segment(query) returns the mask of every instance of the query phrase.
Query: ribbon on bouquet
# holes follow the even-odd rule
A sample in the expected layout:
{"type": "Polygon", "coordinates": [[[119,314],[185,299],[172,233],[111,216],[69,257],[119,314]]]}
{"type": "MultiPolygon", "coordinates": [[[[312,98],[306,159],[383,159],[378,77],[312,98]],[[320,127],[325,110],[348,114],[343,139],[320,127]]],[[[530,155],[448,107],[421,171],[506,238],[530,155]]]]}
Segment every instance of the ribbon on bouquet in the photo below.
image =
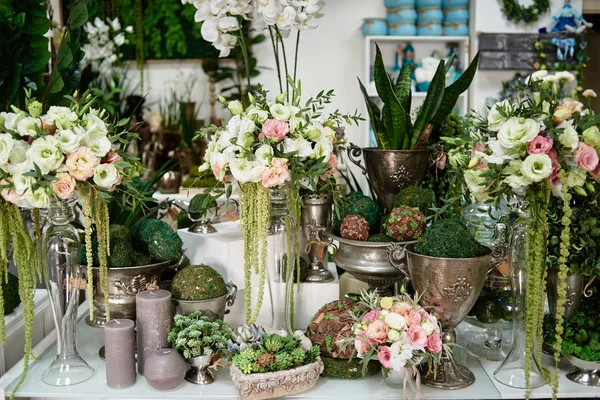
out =
{"type": "Polygon", "coordinates": [[[561,61],[565,61],[566,58],[572,58],[574,54],[576,42],[575,38],[569,38],[565,39],[553,38],[551,43],[557,47],[557,58],[561,61]]]}
{"type": "Polygon", "coordinates": [[[409,390],[411,390],[411,392],[415,392],[418,399],[424,399],[420,389],[420,384],[421,380],[420,377],[420,373],[415,363],[409,367],[404,367],[405,371],[403,383],[403,396],[404,400],[409,400],[408,395],[407,386],[409,386],[409,390]]]}

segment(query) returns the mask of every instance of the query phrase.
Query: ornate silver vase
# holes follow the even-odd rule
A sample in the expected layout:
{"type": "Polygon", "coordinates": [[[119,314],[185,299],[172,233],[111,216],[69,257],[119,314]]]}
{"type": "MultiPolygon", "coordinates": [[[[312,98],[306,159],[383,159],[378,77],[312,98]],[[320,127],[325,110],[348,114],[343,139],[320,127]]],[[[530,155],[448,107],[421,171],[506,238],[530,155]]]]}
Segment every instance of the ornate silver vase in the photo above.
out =
{"type": "MultiPolygon", "coordinates": [[[[585,280],[585,276],[578,274],[576,275],[568,275],[566,279],[566,294],[567,292],[563,316],[565,320],[570,320],[580,307],[582,299],[582,296],[589,297],[592,295],[591,288],[590,288],[596,277],[592,277],[586,285],[585,280]]],[[[558,270],[554,269],[549,269],[547,279],[547,289],[548,303],[550,311],[555,316],[557,312],[558,288],[558,270]]]]}
{"type": "Polygon", "coordinates": [[[327,268],[327,249],[329,242],[323,239],[322,233],[332,225],[332,212],[333,198],[331,194],[324,194],[313,193],[302,196],[301,225],[303,234],[307,245],[306,250],[309,259],[308,272],[306,281],[311,282],[329,282],[335,278],[327,268]]]}
{"type": "MultiPolygon", "coordinates": [[[[420,297],[420,305],[436,315],[442,326],[442,340],[445,345],[453,345],[456,341],[456,334],[454,329],[463,319],[475,303],[483,287],[491,261],[491,251],[482,257],[455,259],[430,257],[414,253],[414,244],[409,244],[406,248],[408,272],[414,287],[420,297]]],[[[425,385],[443,389],[460,389],[475,383],[475,378],[472,372],[466,367],[459,364],[447,354],[442,354],[442,364],[438,367],[436,374],[423,372],[422,381],[425,385]]]]}
{"type": "Polygon", "coordinates": [[[203,385],[209,384],[214,382],[214,376],[212,372],[209,368],[211,361],[212,356],[197,356],[199,357],[194,357],[187,360],[190,367],[185,375],[185,380],[194,384],[203,385]]]}

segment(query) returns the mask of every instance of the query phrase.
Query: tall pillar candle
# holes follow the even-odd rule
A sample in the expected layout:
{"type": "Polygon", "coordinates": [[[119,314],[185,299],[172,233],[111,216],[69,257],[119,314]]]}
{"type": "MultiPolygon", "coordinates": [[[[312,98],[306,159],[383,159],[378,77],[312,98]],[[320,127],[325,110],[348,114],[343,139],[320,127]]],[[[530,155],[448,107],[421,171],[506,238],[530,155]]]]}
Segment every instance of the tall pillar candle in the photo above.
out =
{"type": "Polygon", "coordinates": [[[136,314],[138,357],[138,371],[142,376],[144,373],[144,364],[148,357],[156,350],[168,347],[167,337],[171,328],[172,316],[171,293],[165,290],[141,291],[136,296],[136,314]]]}
{"type": "Polygon", "coordinates": [[[104,328],[105,357],[106,371],[106,382],[108,387],[115,389],[126,388],[135,384],[136,380],[135,349],[134,321],[127,319],[114,319],[105,323],[104,328]]]}

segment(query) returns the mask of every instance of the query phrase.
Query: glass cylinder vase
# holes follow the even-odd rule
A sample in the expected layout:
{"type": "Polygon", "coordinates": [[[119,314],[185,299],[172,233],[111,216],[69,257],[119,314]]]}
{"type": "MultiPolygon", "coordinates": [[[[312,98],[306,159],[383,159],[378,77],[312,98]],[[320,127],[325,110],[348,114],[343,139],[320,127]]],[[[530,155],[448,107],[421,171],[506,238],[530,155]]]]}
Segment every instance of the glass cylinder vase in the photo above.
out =
{"type": "Polygon", "coordinates": [[[57,386],[68,386],[83,382],[91,378],[95,371],[81,357],[78,353],[76,339],[77,317],[80,290],[85,289],[85,282],[82,278],[82,269],[78,262],[79,250],[81,246],[78,233],[72,223],[74,216],[74,200],[62,202],[53,202],[48,210],[47,216],[49,225],[43,236],[43,253],[45,257],[45,281],[52,309],[57,339],[57,355],[52,363],[42,376],[42,380],[48,385],[57,386]]]}

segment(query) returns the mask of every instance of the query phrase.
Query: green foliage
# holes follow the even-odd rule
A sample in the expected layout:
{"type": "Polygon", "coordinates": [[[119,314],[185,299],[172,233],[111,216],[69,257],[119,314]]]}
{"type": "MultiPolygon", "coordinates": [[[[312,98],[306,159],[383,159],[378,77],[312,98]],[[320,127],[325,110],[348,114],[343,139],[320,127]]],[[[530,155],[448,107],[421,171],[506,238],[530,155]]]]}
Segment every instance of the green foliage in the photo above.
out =
{"type": "Polygon", "coordinates": [[[372,242],[389,242],[393,240],[390,237],[383,233],[378,233],[380,234],[375,234],[370,236],[367,241],[372,242]]]}
{"type": "Polygon", "coordinates": [[[431,257],[448,258],[469,258],[478,257],[486,254],[486,249],[477,242],[465,224],[460,219],[445,219],[436,222],[428,229],[424,237],[416,244],[414,249],[416,253],[431,257]]]}
{"type": "Polygon", "coordinates": [[[501,0],[501,8],[503,13],[511,22],[516,23],[522,22],[527,23],[533,23],[537,21],[539,17],[550,10],[550,0],[534,0],[532,5],[526,6],[520,5],[518,1],[514,0],[501,0]]]}
{"type": "Polygon", "coordinates": [[[367,109],[379,148],[383,150],[407,150],[414,149],[426,128],[431,123],[434,133],[455,105],[460,94],[467,90],[473,79],[478,66],[479,53],[473,60],[458,80],[449,86],[445,88],[446,63],[441,61],[429,87],[426,97],[422,106],[419,110],[414,125],[411,121],[410,111],[411,105],[411,71],[408,65],[403,67],[395,83],[386,70],[379,46],[376,44],[376,55],[374,67],[374,77],[377,93],[384,104],[382,110],[370,98],[363,84],[359,81],[360,88],[365,99],[367,109]]]}
{"type": "Polygon", "coordinates": [[[190,201],[188,209],[190,213],[198,213],[202,215],[205,215],[209,208],[217,206],[216,200],[208,194],[204,193],[199,193],[193,197],[190,201]]]}
{"type": "Polygon", "coordinates": [[[396,196],[394,200],[393,207],[406,206],[412,207],[417,209],[427,216],[431,214],[431,209],[434,205],[435,197],[434,193],[430,190],[411,185],[402,189],[396,196]]]}
{"type": "Polygon", "coordinates": [[[108,267],[128,267],[132,266],[133,262],[132,258],[133,252],[133,247],[131,242],[124,240],[120,239],[116,239],[110,241],[110,254],[108,257],[108,267]]]}
{"type": "Polygon", "coordinates": [[[201,264],[202,265],[192,265],[184,268],[179,271],[172,280],[171,291],[173,298],[183,300],[189,300],[193,301],[200,300],[207,300],[223,296],[228,292],[224,281],[221,275],[210,266],[201,264]]]}
{"type": "Polygon", "coordinates": [[[220,320],[212,321],[207,317],[203,316],[200,311],[192,312],[189,316],[177,315],[174,318],[174,326],[168,336],[168,341],[173,344],[173,347],[181,353],[185,359],[202,356],[217,354],[223,351],[227,348],[227,340],[233,335],[229,325],[220,320]]]}

